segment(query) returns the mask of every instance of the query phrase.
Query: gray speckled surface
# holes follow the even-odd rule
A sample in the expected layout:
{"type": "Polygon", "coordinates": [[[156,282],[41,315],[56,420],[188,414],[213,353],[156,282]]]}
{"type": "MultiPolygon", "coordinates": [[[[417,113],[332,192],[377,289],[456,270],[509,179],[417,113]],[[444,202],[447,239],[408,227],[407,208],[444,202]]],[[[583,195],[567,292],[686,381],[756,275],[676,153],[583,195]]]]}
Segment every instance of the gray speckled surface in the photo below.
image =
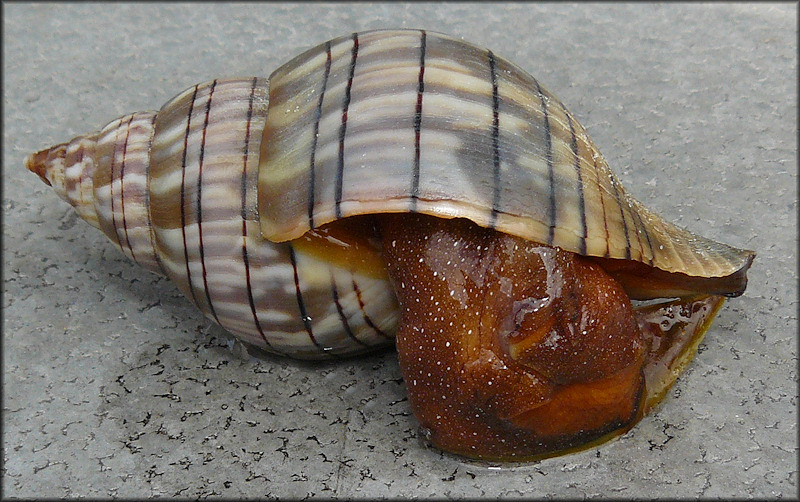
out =
{"type": "Polygon", "coordinates": [[[121,5],[115,4],[4,4],[3,281],[3,497],[119,496],[250,497],[477,497],[797,497],[797,72],[797,6],[793,4],[636,5],[628,4],[377,4],[121,5]],[[418,438],[394,352],[321,365],[244,357],[166,281],[136,268],[23,166],[23,155],[99,127],[123,113],[157,107],[188,86],[220,76],[265,75],[303,49],[344,33],[380,27],[417,27],[449,33],[490,48],[532,73],[576,114],[634,196],[673,221],[707,236],[758,251],[747,294],[726,304],[691,365],[656,412],[618,440],[584,452],[525,465],[501,467],[465,462],[425,448],[418,438]]]}

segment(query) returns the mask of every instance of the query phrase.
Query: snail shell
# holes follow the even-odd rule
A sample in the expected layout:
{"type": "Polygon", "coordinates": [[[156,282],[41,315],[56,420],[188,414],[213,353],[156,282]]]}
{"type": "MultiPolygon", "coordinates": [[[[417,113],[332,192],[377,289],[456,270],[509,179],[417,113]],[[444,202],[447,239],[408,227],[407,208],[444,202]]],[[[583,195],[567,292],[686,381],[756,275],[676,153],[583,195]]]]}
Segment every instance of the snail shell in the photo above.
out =
{"type": "MultiPolygon", "coordinates": [[[[392,343],[405,308],[400,332],[416,337],[408,303],[420,299],[394,290],[409,269],[381,235],[393,235],[392,246],[420,247],[427,240],[392,218],[370,216],[392,213],[419,213],[418,228],[433,228],[422,215],[458,220],[467,239],[487,239],[480,227],[497,231],[506,246],[546,246],[529,254],[567,253],[556,259],[592,277],[598,291],[613,289],[629,326],[636,325],[628,298],[690,297],[697,294],[735,296],[743,293],[754,253],[699,237],[660,218],[627,194],[571,112],[531,76],[494,53],[444,35],[416,30],[380,30],[339,37],[305,52],[264,78],[215,80],[186,90],[155,112],[134,113],[111,122],[100,131],[31,155],[25,162],[88,222],[101,229],[124,254],[149,270],[168,276],[205,315],[244,341],[274,353],[312,359],[354,354],[392,343]],[[383,256],[398,258],[387,272],[383,256]]],[[[519,447],[488,447],[482,455],[493,458],[524,456],[573,445],[632,422],[638,413],[646,348],[634,326],[634,349],[621,371],[634,376],[624,391],[626,404],[610,413],[607,425],[550,442],[527,436],[519,447]]],[[[712,317],[722,300],[699,300],[704,319],[712,317]]],[[[452,438],[437,443],[454,452],[482,456],[480,451],[461,450],[452,438]]],[[[418,416],[429,416],[416,396],[411,402],[418,416]]],[[[493,430],[486,433],[498,445],[507,439],[493,430]]],[[[703,331],[708,324],[694,319],[692,333],[703,331]]],[[[404,349],[400,359],[406,375],[410,353],[404,349]]],[[[573,428],[595,427],[576,421],[573,428]]]]}

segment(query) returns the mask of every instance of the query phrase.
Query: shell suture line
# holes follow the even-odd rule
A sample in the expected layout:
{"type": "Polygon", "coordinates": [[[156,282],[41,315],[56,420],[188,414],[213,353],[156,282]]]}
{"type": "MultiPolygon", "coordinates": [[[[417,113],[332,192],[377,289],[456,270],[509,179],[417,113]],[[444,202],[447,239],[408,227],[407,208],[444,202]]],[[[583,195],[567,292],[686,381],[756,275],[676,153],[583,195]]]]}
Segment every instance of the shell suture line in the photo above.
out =
{"type": "Polygon", "coordinates": [[[242,258],[245,271],[247,297],[256,330],[268,349],[278,352],[271,343],[264,332],[257,314],[253,293],[248,252],[247,249],[247,214],[246,210],[247,204],[247,172],[250,141],[250,136],[253,113],[253,106],[256,86],[258,78],[254,76],[252,83],[249,99],[245,130],[244,144],[242,156],[241,193],[242,243],[242,258]]]}
{"type": "Polygon", "coordinates": [[[219,325],[220,323],[211,299],[208,285],[202,225],[202,205],[201,201],[202,193],[204,160],[206,140],[213,95],[218,81],[214,80],[210,86],[208,98],[206,105],[204,121],[202,132],[202,138],[200,146],[198,169],[197,196],[197,220],[199,244],[199,249],[203,283],[206,297],[209,306],[210,312],[219,325]]]}
{"type": "MultiPolygon", "coordinates": [[[[113,147],[111,154],[110,177],[109,175],[110,182],[109,186],[110,196],[111,214],[113,229],[113,234],[117,243],[121,249],[124,249],[119,235],[116,214],[114,191],[114,181],[117,163],[117,150],[119,146],[120,140],[121,127],[117,127],[114,138],[113,147]]],[[[120,185],[122,182],[120,178],[120,185]]]]}
{"type": "Polygon", "coordinates": [[[191,120],[198,89],[198,85],[195,84],[187,115],[187,123],[184,136],[181,168],[182,168],[181,178],[180,199],[181,227],[187,282],[194,304],[199,307],[200,305],[197,299],[192,280],[186,235],[186,220],[185,199],[186,197],[185,190],[188,144],[189,135],[190,135],[191,120]]]}
{"type": "MultiPolygon", "coordinates": [[[[146,179],[145,204],[147,215],[147,222],[150,240],[153,250],[157,249],[155,230],[153,227],[152,208],[150,201],[151,162],[147,162],[145,170],[146,179]]],[[[154,131],[158,113],[153,113],[150,126],[152,132],[149,137],[146,151],[151,152],[153,143],[155,136],[154,131]]],[[[161,273],[165,273],[165,269],[158,251],[154,251],[153,255],[161,273]]]]}
{"type": "MultiPolygon", "coordinates": [[[[125,142],[123,146],[122,156],[122,160],[119,173],[120,177],[120,201],[122,212],[122,216],[123,228],[128,248],[130,251],[132,260],[137,262],[128,232],[128,228],[125,210],[125,191],[124,187],[126,159],[128,143],[130,138],[131,125],[135,114],[131,114],[127,126],[125,142]]],[[[113,185],[113,178],[112,180],[112,187],[113,185]]]]}

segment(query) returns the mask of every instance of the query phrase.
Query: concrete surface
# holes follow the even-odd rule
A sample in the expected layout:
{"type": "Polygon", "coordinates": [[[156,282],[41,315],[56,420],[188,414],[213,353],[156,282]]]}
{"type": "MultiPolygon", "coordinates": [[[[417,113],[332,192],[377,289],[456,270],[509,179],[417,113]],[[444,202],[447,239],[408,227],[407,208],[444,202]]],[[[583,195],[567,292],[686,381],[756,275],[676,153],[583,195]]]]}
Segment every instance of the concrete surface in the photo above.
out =
{"type": "Polygon", "coordinates": [[[388,497],[797,497],[797,5],[791,4],[636,5],[632,4],[357,4],[137,5],[4,3],[3,282],[3,497],[12,497],[388,497]],[[462,461],[425,448],[419,439],[393,351],[335,364],[311,365],[282,360],[245,358],[168,283],[130,264],[22,165],[25,154],[99,127],[126,112],[156,108],[189,85],[223,76],[268,75],[275,67],[306,48],[343,33],[379,27],[419,27],[453,34],[494,50],[532,73],[579,117],[632,194],[668,218],[706,236],[758,251],[747,294],[726,304],[692,364],[656,412],[618,440],[584,452],[525,465],[501,466],[462,461]]]}

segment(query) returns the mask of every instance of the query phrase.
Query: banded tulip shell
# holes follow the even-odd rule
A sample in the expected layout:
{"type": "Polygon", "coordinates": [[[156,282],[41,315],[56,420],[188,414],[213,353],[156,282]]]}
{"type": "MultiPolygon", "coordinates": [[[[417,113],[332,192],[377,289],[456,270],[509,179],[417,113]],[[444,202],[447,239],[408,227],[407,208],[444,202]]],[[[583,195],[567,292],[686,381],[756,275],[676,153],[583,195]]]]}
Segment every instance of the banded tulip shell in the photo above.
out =
{"type": "Polygon", "coordinates": [[[192,87],[166,103],[158,112],[139,112],[119,118],[98,131],[29,156],[26,163],[88,222],[101,229],[124,254],[151,271],[168,276],[205,315],[245,342],[277,354],[309,359],[354,355],[392,342],[395,336],[413,410],[435,445],[458,454],[486,458],[527,458],[575,447],[630,427],[659,399],[689,359],[725,296],[741,295],[754,253],[699,237],[660,218],[626,193],[582,127],[563,104],[524,71],[491,52],[444,35],[416,30],[377,30],[336,38],[305,52],[264,78],[222,79],[192,87]],[[634,307],[630,299],[677,298],[661,304],[634,307]]]}

